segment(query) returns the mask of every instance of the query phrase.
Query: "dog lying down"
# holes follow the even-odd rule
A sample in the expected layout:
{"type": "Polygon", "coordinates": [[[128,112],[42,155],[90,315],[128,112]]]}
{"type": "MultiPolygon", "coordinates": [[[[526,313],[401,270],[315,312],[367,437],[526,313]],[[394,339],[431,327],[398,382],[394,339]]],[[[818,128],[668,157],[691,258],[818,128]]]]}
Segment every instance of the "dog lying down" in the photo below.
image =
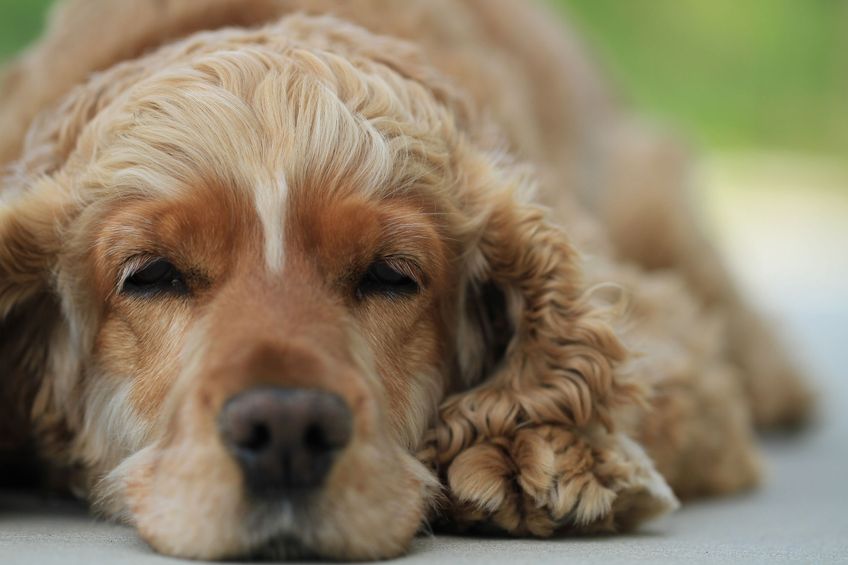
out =
{"type": "Polygon", "coordinates": [[[159,553],[195,558],[279,557],[384,558],[402,554],[425,523],[466,531],[495,530],[518,536],[627,530],[677,507],[679,499],[749,489],[760,477],[754,429],[798,423],[809,413],[809,395],[780,346],[739,295],[712,247],[701,234],[685,194],[687,160],[675,143],[617,109],[572,33],[542,7],[515,0],[71,0],[57,5],[44,38],[5,71],[0,112],[0,160],[6,167],[0,202],[0,390],[4,451],[35,445],[45,466],[66,470],[70,486],[103,515],[127,522],[159,553]]]}

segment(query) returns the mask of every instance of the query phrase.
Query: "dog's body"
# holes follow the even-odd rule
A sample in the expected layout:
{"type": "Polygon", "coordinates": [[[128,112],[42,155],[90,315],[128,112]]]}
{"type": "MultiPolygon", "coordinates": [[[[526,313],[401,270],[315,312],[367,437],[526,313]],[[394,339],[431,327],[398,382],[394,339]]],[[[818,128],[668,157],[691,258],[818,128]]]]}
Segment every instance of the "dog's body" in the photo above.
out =
{"type": "Polygon", "coordinates": [[[79,487],[107,514],[128,520],[159,552],[196,557],[310,553],[345,558],[396,556],[429,515],[460,526],[491,526],[516,534],[548,535],[559,530],[593,531],[629,527],[676,506],[676,496],[731,492],[755,484],[759,475],[753,428],[793,423],[808,412],[808,396],[780,349],[736,293],[715,253],[698,230],[683,193],[686,163],[673,144],[621,114],[573,40],[547,12],[510,0],[167,0],[154,2],[72,0],[58,10],[43,41],[9,68],[0,97],[0,162],[10,166],[0,198],[0,388],[11,405],[0,424],[6,449],[34,439],[48,462],[75,470],[79,487]],[[302,425],[319,433],[319,456],[288,445],[286,471],[250,466],[237,437],[250,414],[275,419],[300,417],[266,429],[274,441],[302,425]],[[275,478],[286,483],[282,494],[267,486],[275,478]],[[533,201],[549,208],[549,224],[533,201]]]}

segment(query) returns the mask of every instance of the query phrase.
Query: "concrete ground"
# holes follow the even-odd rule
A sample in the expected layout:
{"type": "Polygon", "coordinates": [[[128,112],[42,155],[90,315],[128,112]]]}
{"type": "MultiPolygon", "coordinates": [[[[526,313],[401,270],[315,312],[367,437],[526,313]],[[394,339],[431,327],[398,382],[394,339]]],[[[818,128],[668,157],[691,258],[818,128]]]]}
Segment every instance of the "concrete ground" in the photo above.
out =
{"type": "MultiPolygon", "coordinates": [[[[704,199],[712,227],[751,298],[761,304],[809,372],[822,396],[819,422],[807,432],[794,438],[766,438],[763,443],[770,474],[761,490],[739,497],[693,503],[629,536],[547,540],[490,539],[436,536],[416,539],[411,554],[397,562],[405,564],[437,562],[502,564],[541,563],[690,563],[711,562],[744,563],[848,563],[848,513],[841,505],[848,503],[848,382],[841,361],[848,335],[848,187],[844,177],[816,164],[787,165],[787,158],[723,160],[709,166],[703,178],[710,188],[704,199]]],[[[130,529],[92,520],[80,506],[11,493],[0,494],[0,564],[67,565],[105,563],[140,565],[178,562],[152,553],[130,529]]]]}

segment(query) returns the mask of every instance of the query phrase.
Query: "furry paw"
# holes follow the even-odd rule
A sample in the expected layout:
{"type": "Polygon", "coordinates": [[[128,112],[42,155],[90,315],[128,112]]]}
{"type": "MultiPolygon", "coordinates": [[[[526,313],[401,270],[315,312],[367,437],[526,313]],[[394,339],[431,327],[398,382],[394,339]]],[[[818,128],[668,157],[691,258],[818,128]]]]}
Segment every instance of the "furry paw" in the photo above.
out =
{"type": "Polygon", "coordinates": [[[446,477],[451,505],[448,518],[460,527],[492,526],[515,535],[549,536],[558,531],[585,532],[610,531],[632,528],[642,521],[675,509],[678,504],[670,489],[641,448],[623,435],[598,432],[594,438],[591,434],[569,431],[561,427],[545,425],[520,429],[511,437],[489,438],[464,450],[449,465],[446,477]]]}

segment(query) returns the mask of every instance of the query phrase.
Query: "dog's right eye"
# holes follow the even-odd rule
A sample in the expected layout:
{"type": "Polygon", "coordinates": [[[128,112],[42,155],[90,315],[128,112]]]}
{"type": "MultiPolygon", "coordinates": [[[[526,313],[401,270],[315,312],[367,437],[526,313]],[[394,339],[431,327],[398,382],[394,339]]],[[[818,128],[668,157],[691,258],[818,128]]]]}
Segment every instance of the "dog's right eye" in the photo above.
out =
{"type": "Polygon", "coordinates": [[[173,264],[164,259],[158,259],[143,266],[129,275],[123,284],[122,292],[132,294],[143,294],[143,295],[164,293],[185,294],[188,290],[182,275],[173,264]]]}

